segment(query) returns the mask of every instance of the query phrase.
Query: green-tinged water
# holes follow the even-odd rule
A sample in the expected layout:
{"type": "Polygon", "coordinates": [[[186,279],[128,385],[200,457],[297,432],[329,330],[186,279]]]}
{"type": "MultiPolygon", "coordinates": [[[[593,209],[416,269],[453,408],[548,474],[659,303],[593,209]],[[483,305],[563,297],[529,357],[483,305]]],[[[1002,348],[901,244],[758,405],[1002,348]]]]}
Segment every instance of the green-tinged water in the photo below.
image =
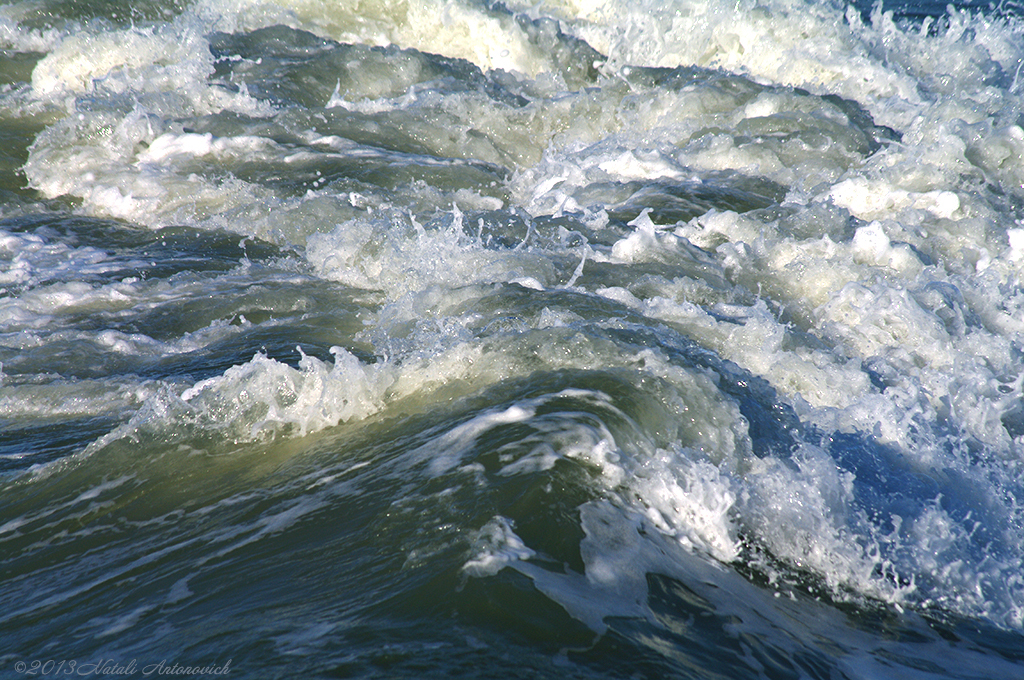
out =
{"type": "Polygon", "coordinates": [[[908,4],[892,12],[794,0],[730,3],[398,1],[193,3],[15,2],[0,8],[0,678],[75,676],[296,678],[1005,679],[1024,677],[1024,193],[1021,23],[1009,5],[979,13],[908,4]]]}

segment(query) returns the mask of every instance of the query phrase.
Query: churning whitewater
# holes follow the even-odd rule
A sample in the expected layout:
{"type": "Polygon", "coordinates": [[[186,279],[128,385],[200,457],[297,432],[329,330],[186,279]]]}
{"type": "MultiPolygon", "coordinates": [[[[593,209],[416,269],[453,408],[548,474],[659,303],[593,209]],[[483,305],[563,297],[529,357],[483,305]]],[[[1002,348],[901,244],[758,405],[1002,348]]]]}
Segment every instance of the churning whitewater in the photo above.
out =
{"type": "Polygon", "coordinates": [[[444,0],[22,1],[0,5],[0,631],[2,677],[140,669],[229,669],[232,677],[486,678],[1024,678],[1024,25],[1015,7],[847,6],[832,0],[444,0]]]}

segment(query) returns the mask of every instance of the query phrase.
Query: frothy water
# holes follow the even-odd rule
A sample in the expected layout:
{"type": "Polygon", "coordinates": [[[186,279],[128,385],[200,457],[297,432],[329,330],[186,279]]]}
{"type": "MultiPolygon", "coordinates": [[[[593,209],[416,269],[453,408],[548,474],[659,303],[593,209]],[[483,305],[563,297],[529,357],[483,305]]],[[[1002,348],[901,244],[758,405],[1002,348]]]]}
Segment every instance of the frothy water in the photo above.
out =
{"type": "Polygon", "coordinates": [[[0,6],[0,399],[0,622],[3,674],[90,668],[89,664],[223,668],[243,677],[446,677],[1011,678],[1024,675],[1024,33],[1017,6],[874,7],[804,2],[373,0],[358,3],[290,2],[63,3],[49,0],[0,6]]]}

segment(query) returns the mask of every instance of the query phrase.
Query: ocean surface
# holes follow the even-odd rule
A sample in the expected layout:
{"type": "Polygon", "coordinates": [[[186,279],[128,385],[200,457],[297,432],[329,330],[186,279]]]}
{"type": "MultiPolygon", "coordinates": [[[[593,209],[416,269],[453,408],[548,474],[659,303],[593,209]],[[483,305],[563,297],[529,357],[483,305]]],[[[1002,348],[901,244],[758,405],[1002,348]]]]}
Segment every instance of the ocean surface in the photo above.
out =
{"type": "Polygon", "coordinates": [[[878,6],[807,0],[22,0],[0,6],[0,677],[463,678],[641,679],[1021,680],[1024,669],[1024,5],[920,2],[878,6]]]}

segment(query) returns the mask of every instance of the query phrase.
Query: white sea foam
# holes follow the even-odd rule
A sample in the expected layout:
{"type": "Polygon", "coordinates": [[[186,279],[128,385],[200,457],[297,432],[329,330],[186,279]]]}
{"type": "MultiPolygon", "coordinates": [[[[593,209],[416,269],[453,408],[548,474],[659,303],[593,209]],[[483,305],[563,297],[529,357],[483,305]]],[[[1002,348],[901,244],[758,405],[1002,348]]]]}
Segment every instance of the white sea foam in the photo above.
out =
{"type": "MultiPolygon", "coordinates": [[[[136,393],[149,404],[136,419],[174,427],[180,414],[242,442],[285,432],[305,434],[370,417],[392,404],[447,388],[456,395],[538,370],[626,368],[671,386],[679,425],[668,440],[629,446],[607,428],[540,419],[527,403],[479,414],[440,439],[430,470],[439,475],[455,471],[483,435],[500,425],[532,423],[548,445],[502,462],[504,476],[545,472],[564,457],[598,469],[596,485],[626,508],[621,515],[694,552],[729,561],[741,554],[744,531],[775,557],[843,588],[899,604],[939,604],[1012,627],[1021,625],[1017,486],[998,461],[1019,460],[1024,302],[1024,232],[1017,207],[1024,194],[1020,23],[954,11],[938,29],[900,27],[879,8],[869,20],[825,2],[512,2],[530,18],[557,16],[559,29],[586,41],[608,58],[589,88],[571,86],[524,20],[471,3],[415,0],[392,12],[384,3],[196,3],[170,24],[113,29],[96,24],[65,34],[20,28],[16,10],[0,7],[0,39],[16,48],[45,51],[23,96],[50,112],[23,168],[31,187],[47,198],[73,197],[80,211],[160,227],[172,222],[228,228],[297,248],[317,277],[380,296],[361,335],[382,357],[372,364],[336,347],[333,364],[304,355],[296,369],[263,354],[187,389],[136,393]],[[972,502],[1009,527],[992,540],[1001,553],[980,558],[964,516],[923,499],[904,516],[870,517],[859,504],[856,473],[837,465],[822,442],[802,442],[789,459],[753,457],[745,419],[709,376],[677,366],[653,349],[625,357],[571,331],[584,320],[563,308],[505,321],[510,331],[484,342],[476,303],[501,286],[545,293],[562,288],[666,326],[766,382],[809,428],[867,438],[917,474],[942,481],[955,469],[972,502]],[[468,60],[497,83],[518,82],[516,105],[418,80],[421,61],[394,57],[395,80],[324,97],[325,110],[307,117],[251,95],[244,77],[216,82],[210,34],[279,24],[335,40],[415,49],[468,60]],[[750,177],[779,184],[786,196],[770,211],[740,213],[724,198],[701,216],[663,225],[647,210],[624,226],[609,216],[631,183],[710,193],[712,174],[731,189],[750,177]],[[507,208],[531,218],[575,218],[608,242],[523,239],[518,246],[488,243],[466,213],[507,208]],[[357,185],[365,170],[336,165],[355,158],[380,162],[381,174],[456,168],[447,158],[482,161],[511,171],[507,187],[433,186],[416,176],[392,186],[357,185]],[[382,130],[402,153],[369,149],[343,137],[382,130]],[[608,282],[589,276],[591,266],[644,272],[608,282]],[[666,72],[640,72],[642,66],[678,70],[679,82],[648,85],[666,72]],[[310,130],[331,114],[362,127],[310,130]],[[191,127],[245,119],[223,136],[191,127]],[[311,167],[309,187],[279,187],[311,167]],[[691,266],[673,280],[661,275],[665,264],[691,266]]],[[[50,340],[85,340],[108,354],[180,354],[232,331],[218,324],[171,342],[111,329],[80,336],[41,333],[63,314],[130,309],[155,292],[142,283],[60,283],[63,272],[100,273],[109,265],[102,249],[49,245],[39,236],[6,232],[0,236],[0,287],[27,291],[0,301],[4,340],[28,350],[50,340]]],[[[586,581],[618,596],[601,611],[577,598],[581,618],[598,627],[603,614],[640,612],[641,569],[662,567],[656,558],[638,566],[599,544],[595,506],[586,506],[586,581]]],[[[31,399],[54,414],[108,412],[111,402],[80,384],[77,410],[37,386],[8,389],[0,400],[7,415],[29,412],[31,399]]],[[[483,576],[508,563],[527,570],[531,552],[499,518],[493,555],[468,570],[483,576]]],[[[553,40],[555,23],[530,24],[553,40]]],[[[591,394],[591,408],[608,409],[608,400],[591,394]]]]}
{"type": "Polygon", "coordinates": [[[480,529],[475,543],[473,556],[463,565],[462,570],[468,575],[474,577],[492,576],[503,568],[516,561],[530,559],[537,553],[528,548],[514,532],[513,522],[504,517],[497,516],[480,529]]]}
{"type": "Polygon", "coordinates": [[[452,288],[481,283],[493,283],[527,278],[540,281],[542,286],[551,285],[554,271],[545,255],[528,251],[488,249],[480,239],[467,232],[463,214],[457,207],[453,207],[450,220],[444,228],[427,231],[414,219],[398,215],[356,220],[340,225],[330,233],[312,235],[307,242],[306,257],[322,276],[357,288],[380,289],[397,298],[409,291],[418,291],[437,286],[452,288]]]}
{"type": "Polygon", "coordinates": [[[375,45],[396,45],[468,60],[486,69],[496,68],[533,76],[551,68],[550,57],[542,48],[531,42],[512,16],[487,10],[474,4],[419,0],[394,5],[386,0],[373,0],[359,4],[358,14],[348,7],[326,2],[265,2],[261,0],[234,0],[230,2],[199,2],[195,12],[213,22],[219,30],[242,31],[277,25],[284,25],[334,40],[375,45]]]}
{"type": "Polygon", "coordinates": [[[362,365],[355,357],[342,348],[335,347],[331,349],[336,361],[332,367],[314,357],[303,355],[297,369],[259,354],[249,362],[235,366],[222,375],[199,382],[181,394],[181,400],[200,412],[208,427],[224,430],[240,441],[255,439],[287,427],[294,428],[300,435],[355,418],[363,418],[380,410],[382,397],[391,380],[387,372],[379,367],[362,365]]]}

